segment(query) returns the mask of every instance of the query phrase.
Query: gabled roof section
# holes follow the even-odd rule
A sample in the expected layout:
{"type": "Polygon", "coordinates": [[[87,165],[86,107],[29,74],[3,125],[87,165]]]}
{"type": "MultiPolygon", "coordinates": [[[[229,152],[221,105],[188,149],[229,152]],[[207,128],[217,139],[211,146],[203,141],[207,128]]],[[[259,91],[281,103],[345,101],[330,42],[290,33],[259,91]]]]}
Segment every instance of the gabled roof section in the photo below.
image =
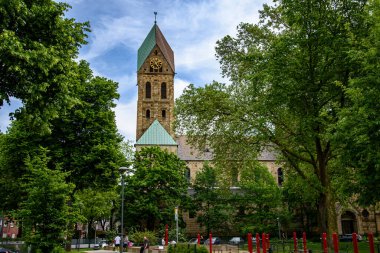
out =
{"type": "Polygon", "coordinates": [[[177,144],[174,140],[170,135],[159,122],[157,119],[156,119],[145,132],[136,143],[136,145],[152,145],[173,146],[177,146],[177,144]]]}
{"type": "Polygon", "coordinates": [[[178,136],[177,140],[178,144],[178,156],[181,160],[188,161],[206,161],[204,160],[210,161],[214,159],[213,154],[211,150],[207,149],[202,151],[196,148],[187,142],[187,136],[181,135],[182,136],[178,136]]]}
{"type": "Polygon", "coordinates": [[[154,25],[150,31],[142,44],[138,50],[137,70],[139,70],[155,46],[157,45],[162,52],[165,58],[168,62],[173,71],[174,72],[175,72],[174,63],[174,53],[158,26],[159,25],[155,24],[154,25]]]}

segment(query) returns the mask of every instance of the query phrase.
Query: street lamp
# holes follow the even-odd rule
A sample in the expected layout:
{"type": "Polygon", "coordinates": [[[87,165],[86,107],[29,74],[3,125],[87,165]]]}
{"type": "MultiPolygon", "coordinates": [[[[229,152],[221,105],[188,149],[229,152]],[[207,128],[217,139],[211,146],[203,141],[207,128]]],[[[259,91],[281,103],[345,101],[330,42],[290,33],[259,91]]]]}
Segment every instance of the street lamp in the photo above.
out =
{"type": "Polygon", "coordinates": [[[124,219],[124,176],[125,172],[129,169],[126,167],[120,167],[119,170],[119,172],[121,175],[122,182],[121,180],[122,185],[121,196],[121,234],[120,253],[124,252],[123,251],[124,235],[124,225],[123,227],[124,219]]]}
{"type": "Polygon", "coordinates": [[[175,209],[175,214],[176,228],[176,242],[178,245],[178,206],[176,206],[175,209]]]}
{"type": "Polygon", "coordinates": [[[94,248],[96,244],[96,235],[97,225],[97,221],[94,221],[94,248]]]}

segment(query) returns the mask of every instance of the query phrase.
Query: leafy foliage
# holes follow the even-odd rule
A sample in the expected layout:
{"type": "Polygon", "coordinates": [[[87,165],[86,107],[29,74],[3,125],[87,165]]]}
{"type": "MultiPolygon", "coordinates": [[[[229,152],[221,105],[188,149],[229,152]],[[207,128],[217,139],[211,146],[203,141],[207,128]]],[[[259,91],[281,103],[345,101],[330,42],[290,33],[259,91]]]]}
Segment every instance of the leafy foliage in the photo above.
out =
{"type": "Polygon", "coordinates": [[[5,209],[16,209],[22,198],[23,194],[18,186],[23,179],[19,176],[25,174],[26,168],[24,161],[26,157],[35,155],[40,146],[48,148],[50,158],[48,167],[54,170],[59,163],[60,169],[68,173],[66,178],[67,182],[74,183],[76,190],[84,189],[89,187],[101,189],[107,189],[116,182],[119,164],[126,163],[121,151],[121,137],[117,132],[114,113],[111,109],[115,106],[113,100],[118,97],[116,83],[104,78],[94,77],[86,62],[80,62],[77,69],[78,73],[77,79],[72,80],[77,83],[75,90],[77,105],[69,109],[61,111],[59,119],[51,119],[51,133],[44,133],[36,132],[28,128],[29,124],[27,119],[21,117],[14,121],[8,131],[1,139],[0,148],[1,152],[0,159],[1,169],[3,176],[0,180],[1,196],[5,197],[1,205],[5,209]]]}
{"type": "Polygon", "coordinates": [[[340,153],[341,142],[333,142],[340,111],[349,106],[345,89],[350,86],[349,80],[359,71],[356,58],[350,58],[351,51],[357,49],[360,45],[352,45],[352,39],[359,40],[367,37],[373,24],[365,23],[365,17],[368,12],[365,1],[344,1],[324,2],[313,0],[304,1],[280,0],[273,6],[264,5],[258,25],[242,23],[238,28],[236,38],[226,36],[217,42],[216,50],[223,74],[231,79],[232,85],[226,85],[215,82],[200,88],[190,85],[176,102],[177,130],[181,133],[185,132],[193,144],[201,148],[207,145],[215,151],[215,162],[249,160],[268,147],[274,150],[285,167],[293,170],[318,193],[318,218],[319,232],[326,231],[330,233],[336,228],[335,206],[336,196],[331,181],[335,171],[340,169],[335,160],[340,153]]]}
{"type": "MultiPolygon", "coordinates": [[[[86,43],[86,34],[89,30],[89,24],[76,22],[72,19],[65,18],[64,13],[71,6],[51,0],[28,1],[24,0],[0,1],[0,107],[14,97],[21,100],[23,106],[11,114],[13,121],[6,134],[0,134],[0,184],[1,209],[7,211],[21,208],[21,217],[26,219],[26,240],[35,245],[43,252],[50,252],[63,237],[70,239],[73,219],[67,220],[67,211],[61,202],[67,207],[75,221],[83,221],[75,211],[74,192],[85,189],[109,190],[116,182],[117,168],[126,162],[121,145],[122,138],[117,132],[113,109],[115,105],[114,100],[118,98],[117,83],[102,77],[94,77],[87,62],[75,62],[80,46],[86,43]],[[44,200],[41,191],[45,192],[49,198],[44,200]],[[57,194],[56,198],[49,196],[50,192],[57,194]],[[47,236],[47,230],[51,231],[51,235],[47,236]],[[70,196],[70,200],[64,198],[70,196]],[[45,223],[51,223],[51,227],[45,223]]],[[[96,218],[108,212],[97,210],[91,218],[96,218]]]]}
{"type": "MultiPolygon", "coordinates": [[[[316,226],[317,208],[318,204],[319,192],[309,184],[304,181],[295,171],[291,170],[287,170],[285,179],[283,185],[282,190],[283,200],[286,202],[289,209],[294,215],[295,220],[290,224],[290,220],[286,219],[281,219],[281,224],[284,229],[290,229],[287,231],[293,231],[297,228],[291,226],[298,224],[302,225],[302,230],[306,232],[310,236],[313,232],[312,228],[316,226]]],[[[312,174],[307,177],[311,179],[315,177],[316,176],[312,174]]],[[[312,173],[311,171],[306,169],[303,173],[312,173]]],[[[315,184],[317,184],[318,179],[314,178],[315,184]]],[[[340,178],[339,182],[343,182],[340,178]]],[[[335,186],[334,189],[338,189],[335,186]]]]}
{"type": "Polygon", "coordinates": [[[380,120],[379,122],[380,108],[378,102],[378,98],[380,95],[380,54],[379,50],[380,46],[380,5],[378,1],[369,1],[366,7],[368,12],[362,15],[365,17],[365,25],[369,27],[368,36],[362,38],[358,38],[352,35],[351,42],[353,48],[349,53],[348,57],[357,63],[357,70],[351,79],[348,87],[344,90],[350,106],[341,111],[337,129],[335,141],[342,144],[342,148],[340,158],[341,166],[348,169],[342,173],[342,177],[352,176],[346,180],[347,184],[345,190],[352,193],[360,193],[357,198],[361,204],[370,205],[374,204],[380,200],[380,192],[378,186],[380,182],[380,144],[379,140],[380,120]]]}
{"type": "Polygon", "coordinates": [[[153,245],[158,241],[156,233],[153,231],[131,231],[128,235],[129,240],[133,241],[135,245],[139,246],[137,245],[143,244],[144,240],[144,237],[147,237],[148,241],[149,239],[150,245],[153,245]]]}
{"type": "Polygon", "coordinates": [[[41,154],[27,161],[28,174],[24,175],[25,183],[22,188],[27,192],[26,199],[22,204],[17,216],[22,223],[25,233],[24,239],[27,244],[31,244],[34,249],[39,249],[43,253],[50,253],[52,249],[60,245],[64,241],[64,237],[67,233],[67,225],[69,221],[74,219],[73,214],[68,204],[70,192],[73,190],[73,185],[65,182],[66,175],[59,170],[50,170],[47,166],[49,161],[46,149],[41,149],[41,154]]]}
{"type": "Polygon", "coordinates": [[[243,234],[258,232],[272,232],[270,233],[276,232],[277,226],[277,218],[286,216],[286,209],[282,205],[281,192],[274,179],[268,170],[268,168],[262,165],[250,166],[248,164],[242,168],[239,184],[241,190],[234,196],[233,201],[237,204],[233,205],[239,210],[235,218],[237,225],[242,235],[243,234]]]}
{"type": "Polygon", "coordinates": [[[208,164],[205,164],[200,172],[197,173],[193,186],[195,192],[193,196],[193,203],[198,213],[197,217],[197,221],[200,225],[205,227],[207,235],[211,232],[216,233],[222,232],[227,233],[231,228],[231,218],[235,212],[230,202],[231,194],[228,190],[221,189],[218,183],[217,171],[208,164]]]}
{"type": "Polygon", "coordinates": [[[176,206],[180,206],[187,201],[187,181],[185,177],[185,164],[175,154],[162,150],[158,147],[147,147],[135,153],[135,159],[133,165],[133,174],[126,178],[125,202],[127,213],[124,217],[128,217],[127,223],[131,226],[135,226],[139,230],[147,229],[153,231],[157,230],[160,224],[170,224],[174,222],[174,210],[176,206]]]}
{"type": "Polygon", "coordinates": [[[194,253],[192,252],[201,253],[207,253],[208,251],[206,247],[202,245],[198,245],[196,244],[192,245],[186,244],[176,244],[174,245],[169,245],[168,248],[168,253],[194,253]]]}
{"type": "Polygon", "coordinates": [[[85,217],[89,227],[95,222],[99,222],[103,229],[104,230],[106,224],[109,220],[113,210],[115,209],[115,203],[118,203],[119,195],[114,191],[110,190],[105,192],[101,191],[95,190],[89,188],[81,191],[77,192],[76,197],[76,201],[81,208],[81,214],[85,217]]]}
{"type": "Polygon", "coordinates": [[[74,100],[71,92],[75,85],[72,81],[76,73],[71,71],[76,68],[73,59],[77,57],[79,47],[85,43],[86,34],[89,30],[89,23],[79,23],[72,19],[64,18],[64,13],[70,6],[50,0],[42,1],[13,0],[0,2],[0,90],[0,107],[6,102],[10,102],[10,97],[16,97],[22,101],[23,107],[16,112],[15,117],[28,117],[29,129],[32,128],[36,131],[48,132],[50,119],[59,117],[57,112],[64,108],[70,107],[74,100]]]}

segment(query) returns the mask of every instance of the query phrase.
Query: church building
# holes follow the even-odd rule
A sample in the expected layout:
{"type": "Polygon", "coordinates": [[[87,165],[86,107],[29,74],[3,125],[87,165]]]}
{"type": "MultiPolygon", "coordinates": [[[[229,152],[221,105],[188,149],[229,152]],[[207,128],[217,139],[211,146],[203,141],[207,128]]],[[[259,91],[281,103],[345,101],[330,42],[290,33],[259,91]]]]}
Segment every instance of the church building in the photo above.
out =
{"type": "MultiPolygon", "coordinates": [[[[179,158],[185,162],[187,166],[187,175],[190,180],[194,179],[197,172],[201,170],[205,161],[212,161],[213,157],[212,153],[208,150],[200,151],[190,146],[186,141],[186,136],[176,136],[173,129],[174,115],[174,85],[175,68],[174,53],[157,24],[156,21],[138,50],[137,69],[137,80],[138,94],[137,107],[136,152],[147,146],[158,146],[161,148],[177,154],[179,158]]],[[[378,209],[374,208],[369,209],[361,208],[345,208],[337,204],[338,221],[339,234],[347,234],[355,232],[362,234],[369,232],[378,232],[380,228],[380,213],[378,209]]],[[[259,161],[266,165],[277,181],[280,188],[283,178],[283,173],[281,168],[276,162],[276,158],[274,154],[270,152],[263,152],[259,158],[259,161]]],[[[199,232],[199,228],[194,217],[185,214],[184,220],[187,224],[187,231],[191,234],[195,234],[199,232]]]]}

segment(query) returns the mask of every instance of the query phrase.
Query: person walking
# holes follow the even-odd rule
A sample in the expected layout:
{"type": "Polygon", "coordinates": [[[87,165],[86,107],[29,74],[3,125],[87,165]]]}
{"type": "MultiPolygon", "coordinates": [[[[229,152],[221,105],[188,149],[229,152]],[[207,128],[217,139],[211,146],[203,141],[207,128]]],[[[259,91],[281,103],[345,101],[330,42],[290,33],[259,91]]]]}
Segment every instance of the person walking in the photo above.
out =
{"type": "Polygon", "coordinates": [[[143,244],[144,248],[144,253],[148,253],[149,245],[149,241],[147,237],[145,235],[144,237],[144,246],[143,244]]]}
{"type": "Polygon", "coordinates": [[[115,252],[120,252],[120,246],[121,238],[118,234],[114,239],[115,247],[115,252]]]}

